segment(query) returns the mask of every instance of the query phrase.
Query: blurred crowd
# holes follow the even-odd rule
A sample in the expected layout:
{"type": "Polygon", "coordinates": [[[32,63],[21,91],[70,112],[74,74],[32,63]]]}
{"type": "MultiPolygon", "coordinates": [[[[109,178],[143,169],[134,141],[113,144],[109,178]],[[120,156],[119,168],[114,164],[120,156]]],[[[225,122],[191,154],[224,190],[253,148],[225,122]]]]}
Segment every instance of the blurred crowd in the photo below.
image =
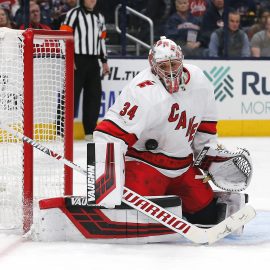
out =
{"type": "MultiPolygon", "coordinates": [[[[129,1],[131,7],[138,10],[153,20],[154,24],[155,40],[158,40],[160,35],[164,35],[181,45],[183,51],[186,57],[270,57],[270,0],[168,0],[148,0],[146,1],[139,0],[135,1],[129,1]]],[[[145,22],[141,22],[137,19],[134,23],[130,17],[130,25],[135,24],[135,32],[139,29],[139,36],[149,40],[149,31],[145,22]]]]}
{"type": "MultiPolygon", "coordinates": [[[[65,17],[66,13],[71,9],[77,6],[77,0],[29,0],[29,17],[30,23],[29,27],[36,29],[47,29],[58,30],[65,17]]],[[[0,0],[0,27],[7,27],[17,29],[24,29],[24,17],[25,13],[24,8],[24,0],[0,0]]]]}
{"type": "MultiPolygon", "coordinates": [[[[154,32],[155,40],[158,40],[161,35],[165,35],[169,38],[180,44],[186,57],[221,57],[225,56],[234,57],[247,57],[251,56],[258,57],[270,57],[270,0],[160,0],[126,0],[128,6],[151,18],[154,23],[154,32]]],[[[66,13],[79,4],[78,0],[30,0],[30,27],[37,29],[49,29],[58,30],[65,18],[66,13]]],[[[6,27],[18,29],[24,29],[24,0],[0,0],[0,27],[6,27]]],[[[149,28],[145,22],[132,15],[127,12],[127,30],[134,33],[134,35],[142,40],[149,40],[149,28]]],[[[101,13],[105,16],[105,20],[108,27],[114,24],[114,11],[117,5],[123,2],[120,0],[97,0],[97,7],[101,13]]],[[[107,44],[109,45],[114,42],[112,37],[108,33],[107,44]]]]}

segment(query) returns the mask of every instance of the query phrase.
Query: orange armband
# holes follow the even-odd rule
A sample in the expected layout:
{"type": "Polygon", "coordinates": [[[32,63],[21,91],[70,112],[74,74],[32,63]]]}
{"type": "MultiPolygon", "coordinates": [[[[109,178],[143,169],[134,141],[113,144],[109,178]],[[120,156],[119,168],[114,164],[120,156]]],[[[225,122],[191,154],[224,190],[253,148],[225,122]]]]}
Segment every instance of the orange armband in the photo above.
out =
{"type": "Polygon", "coordinates": [[[60,27],[60,31],[61,30],[67,31],[73,33],[73,28],[68,25],[61,25],[60,27]]]}

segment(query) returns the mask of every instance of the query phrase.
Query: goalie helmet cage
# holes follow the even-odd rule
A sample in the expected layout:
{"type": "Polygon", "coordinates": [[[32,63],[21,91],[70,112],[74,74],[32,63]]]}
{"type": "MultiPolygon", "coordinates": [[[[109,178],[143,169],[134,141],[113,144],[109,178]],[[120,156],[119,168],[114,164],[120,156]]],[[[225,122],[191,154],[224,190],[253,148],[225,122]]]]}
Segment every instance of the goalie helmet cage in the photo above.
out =
{"type": "MultiPolygon", "coordinates": [[[[73,96],[74,44],[72,34],[65,31],[39,30],[28,29],[24,30],[13,30],[6,28],[0,28],[0,115],[1,121],[19,131],[54,150],[69,160],[73,160],[73,96]]],[[[4,130],[0,130],[0,229],[15,229],[22,232],[28,232],[33,222],[33,210],[37,205],[39,199],[47,197],[54,197],[66,195],[72,195],[72,171],[69,167],[59,164],[37,150],[34,150],[32,146],[19,140],[4,130]]]]}

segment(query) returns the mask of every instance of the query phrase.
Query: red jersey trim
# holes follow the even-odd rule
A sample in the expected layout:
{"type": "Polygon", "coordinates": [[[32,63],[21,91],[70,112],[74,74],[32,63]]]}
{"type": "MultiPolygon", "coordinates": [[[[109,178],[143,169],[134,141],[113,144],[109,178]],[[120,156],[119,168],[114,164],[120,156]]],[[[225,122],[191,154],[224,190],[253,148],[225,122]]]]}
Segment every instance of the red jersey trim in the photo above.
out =
{"type": "Polygon", "coordinates": [[[111,120],[103,120],[103,121],[99,123],[95,130],[100,132],[105,133],[116,138],[123,140],[128,146],[133,146],[131,145],[135,144],[138,139],[136,135],[131,133],[129,133],[121,128],[111,120]]]}
{"type": "Polygon", "coordinates": [[[215,121],[202,121],[199,126],[197,130],[199,132],[207,133],[210,134],[215,135],[217,132],[217,122],[215,121]]]}
{"type": "Polygon", "coordinates": [[[178,170],[186,168],[192,164],[193,160],[193,154],[191,154],[186,157],[176,158],[178,157],[171,157],[161,153],[154,153],[147,151],[140,151],[134,148],[129,148],[126,154],[126,156],[132,157],[145,162],[149,164],[162,169],[171,170],[178,170]]]}

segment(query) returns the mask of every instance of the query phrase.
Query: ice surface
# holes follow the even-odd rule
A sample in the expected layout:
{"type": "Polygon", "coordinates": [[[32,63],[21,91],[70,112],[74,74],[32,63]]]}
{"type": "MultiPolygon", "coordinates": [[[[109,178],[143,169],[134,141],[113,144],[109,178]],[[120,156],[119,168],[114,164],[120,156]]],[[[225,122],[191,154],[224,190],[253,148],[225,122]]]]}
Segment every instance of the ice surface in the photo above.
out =
{"type": "MultiPolygon", "coordinates": [[[[62,242],[48,243],[27,241],[18,236],[0,233],[0,270],[23,269],[31,270],[78,269],[83,268],[89,270],[100,269],[135,269],[142,270],[147,269],[151,270],[161,269],[168,270],[188,268],[188,270],[202,270],[239,269],[243,270],[252,269],[269,269],[270,259],[270,179],[268,170],[270,166],[269,156],[270,144],[270,138],[244,138],[221,138],[220,142],[230,149],[237,146],[247,148],[251,153],[254,165],[254,172],[252,182],[245,192],[249,194],[250,203],[257,211],[257,217],[245,227],[244,234],[240,237],[228,237],[210,246],[201,246],[192,244],[184,240],[179,243],[170,243],[139,245],[133,245],[82,243],[62,242]]],[[[75,142],[75,162],[84,167],[86,166],[86,142],[75,142]]],[[[81,175],[75,172],[74,177],[78,185],[74,191],[79,194],[82,190],[84,179],[81,175]]]]}

